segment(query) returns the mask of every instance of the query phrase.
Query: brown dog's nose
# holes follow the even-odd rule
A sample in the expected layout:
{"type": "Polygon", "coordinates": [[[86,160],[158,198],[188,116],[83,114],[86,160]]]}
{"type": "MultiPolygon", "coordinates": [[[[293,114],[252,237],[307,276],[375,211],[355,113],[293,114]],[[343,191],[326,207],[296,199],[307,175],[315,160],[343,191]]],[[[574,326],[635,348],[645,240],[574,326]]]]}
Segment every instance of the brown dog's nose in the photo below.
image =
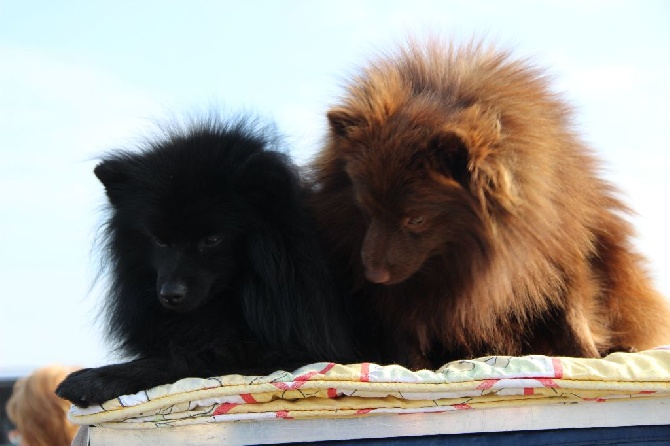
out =
{"type": "Polygon", "coordinates": [[[388,282],[390,279],[390,273],[387,269],[377,268],[365,268],[365,276],[370,282],[382,284],[388,282]]]}

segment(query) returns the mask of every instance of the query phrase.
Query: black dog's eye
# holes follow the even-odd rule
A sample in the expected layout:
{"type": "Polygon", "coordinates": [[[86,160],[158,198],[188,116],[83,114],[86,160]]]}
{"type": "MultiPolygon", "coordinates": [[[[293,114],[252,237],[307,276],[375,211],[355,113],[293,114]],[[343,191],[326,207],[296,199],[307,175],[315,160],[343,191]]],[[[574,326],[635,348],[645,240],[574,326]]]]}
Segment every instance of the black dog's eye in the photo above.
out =
{"type": "Polygon", "coordinates": [[[203,238],[199,243],[202,248],[208,248],[217,246],[221,243],[222,239],[222,237],[217,235],[211,235],[213,236],[208,236],[203,238]]]}
{"type": "Polygon", "coordinates": [[[164,248],[168,246],[168,243],[165,241],[155,236],[153,236],[152,239],[155,245],[159,247],[164,248]]]}

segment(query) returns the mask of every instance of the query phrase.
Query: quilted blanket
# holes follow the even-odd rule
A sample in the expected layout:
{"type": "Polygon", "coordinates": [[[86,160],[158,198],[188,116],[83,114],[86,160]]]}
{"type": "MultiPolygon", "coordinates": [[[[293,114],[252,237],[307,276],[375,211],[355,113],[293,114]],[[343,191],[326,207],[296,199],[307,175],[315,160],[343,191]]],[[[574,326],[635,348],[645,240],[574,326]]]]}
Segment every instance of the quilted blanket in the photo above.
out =
{"type": "Polygon", "coordinates": [[[126,429],[174,426],[229,421],[271,419],[302,419],[316,417],[344,417],[483,409],[493,407],[547,404],[586,404],[633,398],[651,398],[670,395],[670,345],[638,353],[614,353],[601,359],[536,356],[512,357],[497,356],[451,362],[435,371],[424,370],[413,372],[398,365],[314,363],[291,372],[279,371],[267,376],[228,375],[204,379],[188,378],[130,395],[125,395],[98,406],[86,408],[72,407],[68,416],[73,423],[126,429]]]}

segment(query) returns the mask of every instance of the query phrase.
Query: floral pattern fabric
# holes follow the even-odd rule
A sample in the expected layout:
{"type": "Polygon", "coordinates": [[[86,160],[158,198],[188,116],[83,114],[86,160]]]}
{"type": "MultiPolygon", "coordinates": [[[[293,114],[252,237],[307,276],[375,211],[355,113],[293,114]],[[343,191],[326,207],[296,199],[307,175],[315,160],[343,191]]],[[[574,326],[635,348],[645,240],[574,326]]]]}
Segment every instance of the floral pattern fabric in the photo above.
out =
{"type": "Polygon", "coordinates": [[[229,375],[204,379],[188,378],[109,401],[100,406],[86,408],[72,407],[68,416],[73,423],[126,429],[174,426],[239,420],[328,418],[465,410],[536,404],[560,404],[603,403],[622,399],[666,397],[670,394],[670,345],[638,353],[614,353],[601,359],[536,356],[512,357],[488,357],[450,362],[436,371],[423,370],[415,372],[396,365],[319,363],[307,365],[291,372],[279,371],[267,376],[229,375]]]}

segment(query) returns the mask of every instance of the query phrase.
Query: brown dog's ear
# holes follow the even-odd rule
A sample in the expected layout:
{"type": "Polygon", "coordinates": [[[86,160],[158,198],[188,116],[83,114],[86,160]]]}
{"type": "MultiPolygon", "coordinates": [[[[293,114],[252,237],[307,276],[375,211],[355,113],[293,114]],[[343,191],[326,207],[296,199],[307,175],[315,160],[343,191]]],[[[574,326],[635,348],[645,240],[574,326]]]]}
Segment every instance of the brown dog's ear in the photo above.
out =
{"type": "Polygon", "coordinates": [[[432,163],[439,173],[448,177],[452,178],[463,186],[468,188],[470,181],[470,165],[469,161],[470,157],[468,148],[462,137],[458,132],[449,130],[439,132],[430,139],[427,147],[432,163]]]}
{"type": "Polygon", "coordinates": [[[473,171],[472,190],[477,195],[482,206],[489,212],[494,209],[503,209],[508,212],[513,212],[518,198],[512,172],[505,162],[504,158],[497,156],[489,156],[473,171]]]}
{"type": "Polygon", "coordinates": [[[363,124],[363,119],[358,115],[351,112],[351,111],[344,108],[334,108],[327,112],[327,118],[329,122],[331,130],[338,136],[346,138],[346,137],[350,136],[352,130],[363,124]]]}
{"type": "Polygon", "coordinates": [[[469,131],[470,162],[470,169],[472,173],[472,180],[471,185],[473,193],[477,196],[484,209],[489,213],[497,209],[512,213],[518,200],[518,195],[513,172],[513,163],[501,142],[503,130],[500,114],[494,110],[474,108],[469,111],[472,115],[476,115],[478,119],[472,121],[478,123],[469,131]]]}
{"type": "Polygon", "coordinates": [[[504,209],[511,212],[517,199],[516,189],[509,159],[500,144],[503,132],[500,115],[495,110],[481,107],[477,104],[466,109],[446,128],[441,130],[435,138],[433,144],[440,148],[439,151],[446,162],[452,178],[470,189],[472,194],[477,197],[482,207],[487,213],[495,209],[504,209]]]}
{"type": "Polygon", "coordinates": [[[494,109],[482,107],[477,103],[460,112],[455,120],[451,125],[454,130],[463,140],[470,152],[470,156],[474,164],[479,163],[491,153],[495,151],[494,147],[501,137],[502,127],[500,114],[494,109]]]}

